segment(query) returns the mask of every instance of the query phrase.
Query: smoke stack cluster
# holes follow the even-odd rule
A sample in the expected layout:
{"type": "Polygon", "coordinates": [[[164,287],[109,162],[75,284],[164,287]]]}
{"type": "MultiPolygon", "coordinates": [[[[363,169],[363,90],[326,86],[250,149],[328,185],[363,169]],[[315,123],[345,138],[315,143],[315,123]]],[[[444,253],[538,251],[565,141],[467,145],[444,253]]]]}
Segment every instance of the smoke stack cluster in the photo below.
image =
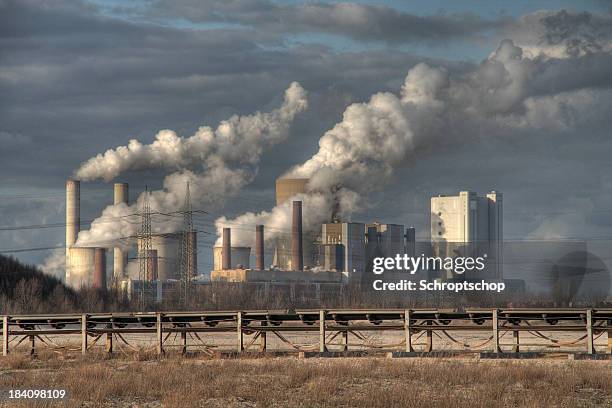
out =
{"type": "Polygon", "coordinates": [[[231,228],[223,228],[223,234],[222,257],[222,269],[227,270],[231,269],[231,228]]]}
{"type": "Polygon", "coordinates": [[[302,223],[302,201],[293,201],[292,230],[291,242],[292,264],[292,270],[296,271],[300,271],[304,269],[303,260],[303,246],[302,223]]]}
{"type": "Polygon", "coordinates": [[[256,259],[256,270],[265,270],[264,259],[264,225],[256,225],[256,240],[255,247],[256,251],[255,255],[256,259]]]}

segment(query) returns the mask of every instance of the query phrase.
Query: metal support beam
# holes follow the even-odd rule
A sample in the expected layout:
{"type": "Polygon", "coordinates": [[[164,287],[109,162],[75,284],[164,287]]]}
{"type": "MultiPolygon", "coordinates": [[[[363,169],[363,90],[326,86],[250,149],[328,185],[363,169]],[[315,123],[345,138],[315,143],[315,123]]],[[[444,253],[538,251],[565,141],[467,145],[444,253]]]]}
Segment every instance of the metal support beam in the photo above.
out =
{"type": "MultiPolygon", "coordinates": [[[[267,348],[267,332],[263,331],[261,331],[259,332],[260,340],[260,348],[259,346],[260,352],[265,352],[267,348]]],[[[265,322],[261,322],[261,326],[267,326],[267,323],[265,322]]]]}
{"type": "Polygon", "coordinates": [[[181,332],[181,337],[182,347],[181,352],[182,354],[186,354],[187,352],[187,332],[181,332]]]}
{"type": "Polygon", "coordinates": [[[412,352],[414,351],[412,345],[412,336],[410,328],[410,311],[411,310],[407,309],[404,312],[404,324],[405,346],[405,351],[408,352],[412,352]]]}
{"type": "Polygon", "coordinates": [[[31,356],[35,356],[36,355],[35,344],[35,335],[29,335],[30,345],[30,354],[31,356]]]}
{"type": "MultiPolygon", "coordinates": [[[[105,349],[108,354],[114,353],[113,352],[113,334],[111,333],[106,333],[105,345],[105,349]]],[[[109,327],[107,328],[112,328],[112,324],[107,326],[109,327]]]]}
{"type": "MultiPolygon", "coordinates": [[[[431,352],[433,349],[433,331],[427,329],[426,334],[426,341],[425,352],[431,352]]],[[[428,320],[425,325],[431,326],[432,325],[432,321],[428,320]]]]}
{"type": "Polygon", "coordinates": [[[608,354],[612,354],[612,319],[611,319],[607,321],[608,325],[608,354]]]}
{"type": "Polygon", "coordinates": [[[244,349],[244,341],[242,327],[243,323],[242,320],[242,312],[237,312],[236,320],[237,324],[237,351],[241,353],[244,349]]]}
{"type": "Polygon", "coordinates": [[[319,351],[322,353],[327,351],[325,340],[326,336],[326,327],[325,323],[326,313],[324,310],[320,310],[319,313],[319,351]]]}
{"type": "Polygon", "coordinates": [[[157,312],[156,317],[156,323],[157,345],[157,351],[160,356],[164,353],[163,344],[163,333],[162,314],[157,312]]]}
{"type": "Polygon", "coordinates": [[[520,345],[519,335],[519,331],[515,330],[511,333],[513,333],[513,343],[512,352],[516,353],[520,352],[520,348],[519,343],[520,345]]]}
{"type": "Polygon", "coordinates": [[[87,329],[87,316],[86,314],[82,314],[81,319],[81,351],[82,355],[85,355],[87,351],[88,346],[87,329]]]}
{"type": "Polygon", "coordinates": [[[587,342],[587,353],[590,354],[595,354],[594,342],[593,337],[593,330],[592,309],[588,309],[586,312],[586,320],[587,342]]]}
{"type": "Polygon", "coordinates": [[[9,346],[8,348],[9,342],[9,317],[7,316],[3,316],[3,348],[2,346],[3,352],[3,356],[7,355],[9,351],[9,346]]]}
{"type": "Polygon", "coordinates": [[[349,349],[349,333],[348,328],[347,326],[347,330],[343,331],[342,334],[342,341],[343,351],[348,351],[349,349]]]}
{"type": "Polygon", "coordinates": [[[492,348],[494,353],[499,353],[500,351],[499,338],[498,315],[498,310],[494,309],[492,312],[492,348]]]}

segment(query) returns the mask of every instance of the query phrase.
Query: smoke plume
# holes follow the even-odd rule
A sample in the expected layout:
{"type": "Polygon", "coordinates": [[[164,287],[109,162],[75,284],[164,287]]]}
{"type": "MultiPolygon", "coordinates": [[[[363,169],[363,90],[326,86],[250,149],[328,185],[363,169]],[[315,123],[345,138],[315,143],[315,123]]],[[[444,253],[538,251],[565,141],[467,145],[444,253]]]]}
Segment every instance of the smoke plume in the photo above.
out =
{"type": "MultiPolygon", "coordinates": [[[[87,160],[75,173],[76,177],[86,180],[102,179],[109,181],[127,171],[147,169],[164,169],[174,171],[165,177],[162,190],[154,191],[148,195],[152,212],[166,213],[180,210],[183,206],[188,182],[193,205],[217,205],[252,181],[257,173],[260,159],[264,150],[286,139],[292,122],[297,114],[305,110],[308,105],[305,90],[295,81],[285,92],[283,106],[266,113],[257,112],[248,116],[233,116],[229,119],[221,122],[215,130],[207,126],[200,127],[193,136],[186,138],[180,137],[172,130],[163,130],[158,133],[154,142],[148,145],[132,139],[127,146],[121,146],[87,160]]],[[[113,246],[128,245],[128,240],[117,241],[121,238],[133,236],[139,229],[138,218],[134,216],[142,206],[143,194],[134,205],[119,204],[107,207],[99,218],[92,223],[90,230],[80,232],[77,245],[113,246]]],[[[166,217],[154,224],[154,232],[174,232],[181,221],[180,217],[166,217]]]]}
{"type": "MultiPolygon", "coordinates": [[[[329,220],[332,212],[331,203],[337,202],[339,213],[346,217],[359,208],[362,195],[383,186],[390,181],[397,168],[444,146],[471,142],[492,135],[499,137],[514,137],[516,133],[536,129],[561,130],[572,126],[595,104],[596,98],[590,98],[588,84],[563,80],[568,75],[587,76],[595,62],[590,54],[565,53],[563,57],[551,57],[544,53],[529,57],[512,40],[504,40],[490,56],[467,72],[453,74],[446,69],[421,63],[410,69],[398,94],[383,92],[375,94],[366,102],[352,104],[346,108],[342,120],[320,138],[318,151],[307,161],[289,170],[284,176],[290,178],[309,178],[308,195],[304,197],[304,212],[310,214],[304,221],[304,228],[314,230],[321,221],[329,220]]],[[[283,205],[258,214],[248,213],[231,220],[220,218],[217,222],[218,235],[223,226],[246,232],[231,235],[242,245],[252,244],[255,224],[273,225],[277,231],[289,232],[290,228],[289,206],[283,205]]],[[[267,238],[273,238],[275,234],[272,230],[267,238]]]]}

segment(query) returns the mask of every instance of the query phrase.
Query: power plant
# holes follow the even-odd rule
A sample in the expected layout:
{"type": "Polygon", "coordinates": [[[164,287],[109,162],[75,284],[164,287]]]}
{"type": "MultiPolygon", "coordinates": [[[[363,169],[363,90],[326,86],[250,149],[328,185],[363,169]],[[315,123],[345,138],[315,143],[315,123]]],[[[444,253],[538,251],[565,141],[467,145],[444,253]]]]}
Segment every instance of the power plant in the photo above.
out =
{"type": "MultiPolygon", "coordinates": [[[[118,288],[133,288],[135,280],[142,282],[141,288],[147,285],[156,292],[160,291],[159,287],[166,283],[175,287],[184,275],[190,280],[197,276],[197,232],[193,230],[168,233],[152,233],[123,237],[115,242],[105,242],[98,246],[77,245],[80,228],[80,181],[69,179],[66,184],[66,283],[75,288],[89,287],[94,289],[105,290],[111,285],[118,288]],[[113,268],[112,273],[107,273],[107,253],[112,249],[113,258],[112,262],[113,268]],[[146,274],[142,276],[135,272],[140,263],[145,265],[146,274]],[[129,253],[132,246],[137,254],[135,261],[129,262],[129,253]],[[147,242],[149,247],[145,248],[144,242],[147,242]],[[185,274],[181,274],[184,268],[185,274]]],[[[129,187],[127,183],[115,183],[113,191],[113,204],[129,206],[129,187]]],[[[110,220],[104,222],[114,222],[119,220],[110,220]]]]}
{"type": "MultiPolygon", "coordinates": [[[[602,284],[600,290],[590,283],[595,279],[604,279],[608,270],[593,263],[584,243],[541,243],[524,246],[503,242],[503,194],[494,191],[480,197],[476,192],[462,191],[456,196],[432,196],[430,211],[431,238],[417,243],[415,228],[399,224],[342,220],[331,209],[324,222],[313,224],[309,200],[308,179],[277,179],[276,184],[276,203],[282,205],[285,226],[249,225],[249,237],[245,240],[244,226],[232,231],[231,224],[220,229],[219,244],[212,246],[212,268],[209,279],[198,274],[197,233],[192,224],[188,188],[184,209],[175,213],[185,216],[182,227],[177,223],[171,232],[161,233],[151,225],[151,209],[145,206],[134,213],[132,208],[127,217],[139,217],[142,225],[137,233],[107,242],[79,244],[81,186],[79,180],[67,180],[66,188],[66,283],[75,288],[88,287],[103,291],[110,286],[127,291],[128,297],[148,294],[160,301],[166,292],[178,292],[186,301],[190,286],[214,282],[290,285],[301,284],[328,285],[335,288],[354,283],[371,287],[374,258],[434,256],[443,259],[473,257],[483,257],[487,259],[485,268],[465,276],[457,274],[453,267],[438,267],[422,271],[421,278],[443,281],[484,279],[504,283],[513,290],[525,290],[525,279],[529,280],[532,289],[547,291],[560,298],[569,299],[581,287],[593,293],[605,291],[609,286],[602,284]],[[520,269],[514,268],[505,276],[503,262],[522,265],[520,269]],[[570,275],[575,277],[569,287],[564,283],[570,275]],[[111,274],[107,270],[107,264],[114,266],[111,274]],[[111,252],[113,256],[112,262],[106,263],[111,252]]],[[[115,183],[113,201],[115,206],[129,206],[129,186],[125,183],[115,183]]],[[[385,279],[409,279],[401,269],[385,269],[385,279]]],[[[120,220],[104,220],[112,223],[120,220]]]]}

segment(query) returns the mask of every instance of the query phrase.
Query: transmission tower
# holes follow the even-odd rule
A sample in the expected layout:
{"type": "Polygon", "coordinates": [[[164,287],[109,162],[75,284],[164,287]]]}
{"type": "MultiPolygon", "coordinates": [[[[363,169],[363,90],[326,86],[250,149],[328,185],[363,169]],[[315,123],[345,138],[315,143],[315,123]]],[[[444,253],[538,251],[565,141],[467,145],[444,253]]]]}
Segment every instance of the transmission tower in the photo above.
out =
{"type": "Polygon", "coordinates": [[[196,248],[195,247],[195,231],[193,225],[193,216],[191,204],[189,183],[186,184],[186,192],[183,211],[183,227],[181,243],[181,262],[180,267],[181,277],[180,300],[186,308],[189,303],[189,299],[191,279],[195,273],[195,265],[194,261],[196,248]]]}
{"type": "Polygon", "coordinates": [[[139,274],[138,279],[140,286],[139,300],[141,309],[143,312],[145,308],[145,283],[149,275],[149,259],[152,247],[152,234],[151,211],[149,200],[149,195],[148,188],[145,188],[145,192],[141,210],[141,228],[138,235],[138,246],[139,274]]]}

